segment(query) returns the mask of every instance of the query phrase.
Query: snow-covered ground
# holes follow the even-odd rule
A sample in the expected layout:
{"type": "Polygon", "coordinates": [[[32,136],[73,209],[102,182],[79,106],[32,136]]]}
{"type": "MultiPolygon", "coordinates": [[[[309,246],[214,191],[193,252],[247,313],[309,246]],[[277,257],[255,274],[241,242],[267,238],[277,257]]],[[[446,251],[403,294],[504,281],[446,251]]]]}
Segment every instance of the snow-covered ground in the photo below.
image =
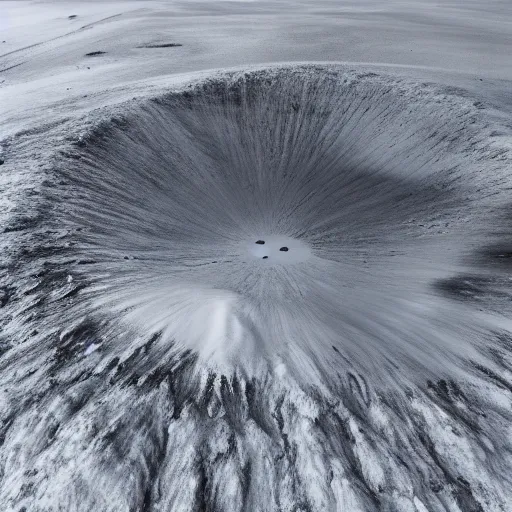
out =
{"type": "Polygon", "coordinates": [[[501,1],[251,1],[0,2],[0,509],[11,512],[337,511],[466,512],[512,511],[512,324],[510,193],[512,182],[512,4],[501,1]]]}
{"type": "Polygon", "coordinates": [[[90,1],[84,2],[4,1],[0,1],[0,124],[4,133],[12,123],[18,128],[28,122],[52,117],[69,108],[80,111],[119,98],[117,88],[124,85],[146,85],[164,76],[207,69],[286,61],[332,61],[374,63],[401,67],[398,71],[424,79],[441,79],[478,90],[507,91],[510,102],[510,87],[501,81],[512,79],[512,61],[509,50],[512,43],[510,2],[504,1],[460,0],[456,2],[414,1],[297,1],[293,0],[257,1],[90,1]],[[180,43],[180,47],[154,48],[138,48],[143,45],[180,43]],[[86,57],[87,52],[106,51],[100,57],[86,57]]]}

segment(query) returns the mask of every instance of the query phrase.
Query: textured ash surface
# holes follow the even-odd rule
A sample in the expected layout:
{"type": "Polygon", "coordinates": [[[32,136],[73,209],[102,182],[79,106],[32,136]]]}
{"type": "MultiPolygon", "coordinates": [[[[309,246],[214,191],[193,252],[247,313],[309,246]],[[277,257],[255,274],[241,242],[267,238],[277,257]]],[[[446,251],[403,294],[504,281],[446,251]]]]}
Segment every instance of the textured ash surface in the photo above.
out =
{"type": "MultiPolygon", "coordinates": [[[[308,43],[296,50],[301,59],[326,59],[328,43],[347,37],[343,24],[325,24],[345,9],[344,21],[380,19],[379,32],[424,21],[426,36],[435,48],[434,26],[441,40],[475,25],[486,35],[472,57],[460,41],[444,54],[463,54],[457,69],[465,72],[476,56],[504,47],[507,11],[497,2],[483,12],[475,4],[428,11],[428,4],[391,4],[386,12],[364,7],[301,4],[293,21],[287,3],[180,3],[162,7],[152,3],[81,4],[59,3],[19,5],[8,12],[48,17],[48,22],[31,35],[29,20],[7,29],[17,45],[0,58],[3,138],[0,169],[2,266],[0,294],[0,506],[5,511],[339,511],[508,511],[512,509],[512,416],[510,247],[511,127],[507,63],[499,55],[487,65],[485,78],[428,69],[329,64],[278,65],[162,76],[173,63],[176,72],[297,58],[284,42],[301,27],[312,36],[317,25],[334,31],[313,51],[308,43]],[[223,32],[227,41],[246,40],[246,50],[198,49],[191,41],[223,32]],[[289,28],[277,37],[276,58],[266,58],[261,30],[269,21],[289,28]],[[47,41],[69,22],[87,27],[38,45],[35,36],[47,41]],[[160,21],[164,13],[168,22],[183,19],[181,38],[160,21]],[[254,41],[242,27],[255,21],[254,41]]],[[[348,58],[375,57],[357,43],[348,58]]],[[[432,49],[420,64],[441,64],[432,49]]],[[[400,54],[387,62],[410,64],[400,54]]]]}

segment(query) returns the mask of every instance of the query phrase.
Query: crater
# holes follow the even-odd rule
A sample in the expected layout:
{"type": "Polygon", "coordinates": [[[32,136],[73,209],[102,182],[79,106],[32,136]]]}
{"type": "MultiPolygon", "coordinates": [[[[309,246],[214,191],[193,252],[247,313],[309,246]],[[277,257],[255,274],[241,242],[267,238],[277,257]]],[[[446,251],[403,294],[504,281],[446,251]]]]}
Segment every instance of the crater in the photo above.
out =
{"type": "Polygon", "coordinates": [[[87,133],[59,168],[59,180],[68,184],[67,202],[58,207],[59,222],[69,226],[75,237],[72,251],[76,260],[94,262],[80,267],[89,291],[82,290],[87,310],[144,333],[161,333],[159,344],[189,349],[211,363],[217,356],[231,368],[253,364],[275,352],[287,352],[291,364],[310,352],[326,363],[334,346],[353,367],[384,377],[402,364],[437,369],[441,354],[471,352],[471,343],[463,334],[465,313],[459,310],[455,321],[444,301],[462,304],[435,283],[449,282],[474,244],[468,232],[479,229],[487,206],[475,199],[475,178],[490,159],[485,134],[479,129],[472,101],[432,87],[386,76],[312,65],[220,73],[126,108],[87,133]]]}
{"type": "Polygon", "coordinates": [[[262,69],[210,72],[187,78],[158,78],[161,88],[144,87],[144,96],[97,109],[80,118],[81,107],[63,124],[39,127],[9,139],[8,164],[1,167],[7,210],[0,289],[0,345],[2,477],[1,510],[44,507],[54,510],[363,510],[436,510],[450,505],[461,510],[509,510],[510,371],[510,149],[491,133],[507,131],[466,93],[335,65],[289,65],[262,69]],[[11,169],[19,169],[25,178],[12,180],[11,169]]]}

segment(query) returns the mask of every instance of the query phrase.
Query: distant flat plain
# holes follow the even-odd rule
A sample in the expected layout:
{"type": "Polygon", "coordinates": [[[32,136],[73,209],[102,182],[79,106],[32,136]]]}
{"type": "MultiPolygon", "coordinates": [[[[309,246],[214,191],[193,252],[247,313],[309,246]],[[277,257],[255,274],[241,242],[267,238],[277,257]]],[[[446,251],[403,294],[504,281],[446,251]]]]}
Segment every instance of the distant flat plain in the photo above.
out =
{"type": "Polygon", "coordinates": [[[0,1],[0,121],[4,135],[23,128],[24,123],[44,120],[51,105],[56,113],[73,103],[75,109],[83,110],[121,99],[112,89],[131,85],[132,92],[140,86],[167,76],[209,69],[282,62],[321,61],[360,63],[425,80],[434,80],[478,91],[484,99],[495,100],[510,107],[512,103],[509,81],[512,77],[512,3],[506,0],[437,2],[432,0],[388,1],[366,0],[178,1],[65,1],[0,1]]]}

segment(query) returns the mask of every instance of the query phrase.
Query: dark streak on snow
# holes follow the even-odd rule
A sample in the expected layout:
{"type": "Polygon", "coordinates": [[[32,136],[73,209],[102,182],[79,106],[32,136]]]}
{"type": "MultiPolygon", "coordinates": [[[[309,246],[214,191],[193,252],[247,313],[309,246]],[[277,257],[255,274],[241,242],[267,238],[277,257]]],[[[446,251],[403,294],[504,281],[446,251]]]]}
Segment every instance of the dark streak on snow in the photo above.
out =
{"type": "Polygon", "coordinates": [[[167,48],[180,47],[184,45],[177,43],[162,43],[160,44],[146,44],[138,46],[136,47],[140,49],[146,48],[146,49],[167,48]]]}

